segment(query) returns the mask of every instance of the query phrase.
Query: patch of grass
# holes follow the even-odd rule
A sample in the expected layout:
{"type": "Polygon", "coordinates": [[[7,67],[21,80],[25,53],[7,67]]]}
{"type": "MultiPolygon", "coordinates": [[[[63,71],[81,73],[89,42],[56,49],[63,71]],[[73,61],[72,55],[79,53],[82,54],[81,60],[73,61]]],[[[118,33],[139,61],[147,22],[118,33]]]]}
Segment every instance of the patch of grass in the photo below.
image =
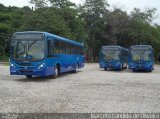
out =
{"type": "Polygon", "coordinates": [[[0,56],[0,62],[9,62],[9,57],[7,56],[0,56]]]}

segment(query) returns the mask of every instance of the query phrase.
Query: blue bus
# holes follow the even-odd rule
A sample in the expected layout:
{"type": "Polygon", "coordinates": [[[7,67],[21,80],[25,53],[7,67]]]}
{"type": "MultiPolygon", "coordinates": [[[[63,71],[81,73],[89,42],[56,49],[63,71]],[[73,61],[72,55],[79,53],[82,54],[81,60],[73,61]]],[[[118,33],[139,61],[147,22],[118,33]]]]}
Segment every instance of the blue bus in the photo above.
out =
{"type": "Polygon", "coordinates": [[[16,32],[13,36],[11,41],[10,56],[10,74],[13,75],[26,75],[27,78],[31,78],[33,76],[37,76],[44,77],[54,75],[52,76],[56,77],[61,73],[70,71],[77,72],[78,69],[84,67],[85,60],[83,52],[83,43],[79,43],[56,35],[45,32],[33,31],[28,31],[24,32],[16,32]]]}
{"type": "Polygon", "coordinates": [[[129,69],[132,69],[134,71],[141,70],[145,70],[151,72],[154,68],[154,57],[153,50],[152,46],[148,45],[134,45],[136,46],[131,46],[130,49],[129,64],[129,69]]]}
{"type": "Polygon", "coordinates": [[[100,51],[100,59],[99,64],[100,62],[100,68],[104,68],[104,70],[108,70],[106,69],[110,68],[118,70],[121,70],[125,68],[127,68],[128,60],[128,56],[129,50],[120,46],[112,45],[110,46],[102,46],[101,50],[100,51]]]}

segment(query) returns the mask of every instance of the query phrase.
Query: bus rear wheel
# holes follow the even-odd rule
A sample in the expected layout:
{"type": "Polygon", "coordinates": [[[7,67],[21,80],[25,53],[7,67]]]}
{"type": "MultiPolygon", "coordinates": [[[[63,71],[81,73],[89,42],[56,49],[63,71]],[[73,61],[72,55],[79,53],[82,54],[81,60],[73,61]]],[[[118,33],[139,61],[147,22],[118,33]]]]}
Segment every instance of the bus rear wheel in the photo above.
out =
{"type": "Polygon", "coordinates": [[[57,65],[54,69],[54,78],[57,78],[58,74],[58,69],[57,65]]]}
{"type": "Polygon", "coordinates": [[[132,69],[133,72],[136,72],[136,69],[132,69]]]}
{"type": "Polygon", "coordinates": [[[124,70],[123,69],[123,63],[121,63],[120,66],[120,71],[124,70]]]}
{"type": "Polygon", "coordinates": [[[77,63],[74,67],[74,68],[73,72],[76,73],[77,73],[78,69],[78,65],[77,63]]]}
{"type": "Polygon", "coordinates": [[[28,79],[33,77],[31,76],[33,75],[26,75],[26,79],[27,77],[28,79]]]}

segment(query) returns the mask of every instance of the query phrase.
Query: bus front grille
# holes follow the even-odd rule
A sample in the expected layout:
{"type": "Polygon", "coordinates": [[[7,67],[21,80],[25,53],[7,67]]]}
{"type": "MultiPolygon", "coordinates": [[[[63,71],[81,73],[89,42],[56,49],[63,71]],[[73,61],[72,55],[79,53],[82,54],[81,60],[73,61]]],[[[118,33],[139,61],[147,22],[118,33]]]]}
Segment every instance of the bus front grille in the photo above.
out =
{"type": "Polygon", "coordinates": [[[30,63],[16,63],[17,65],[22,66],[34,66],[30,63]]]}
{"type": "Polygon", "coordinates": [[[21,70],[19,71],[23,74],[30,74],[34,71],[28,70],[21,70]]]}

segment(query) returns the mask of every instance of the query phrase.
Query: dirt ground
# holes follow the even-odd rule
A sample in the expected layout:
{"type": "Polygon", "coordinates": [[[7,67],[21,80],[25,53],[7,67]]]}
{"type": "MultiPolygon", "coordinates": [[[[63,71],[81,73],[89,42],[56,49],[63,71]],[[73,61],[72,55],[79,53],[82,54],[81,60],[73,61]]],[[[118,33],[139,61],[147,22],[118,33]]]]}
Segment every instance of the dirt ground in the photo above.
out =
{"type": "Polygon", "coordinates": [[[160,66],[156,65],[155,69],[152,73],[144,72],[138,72],[134,73],[130,70],[126,69],[122,71],[105,71],[99,68],[99,63],[95,63],[91,64],[86,64],[85,67],[76,73],[69,73],[61,74],[56,80],[51,77],[45,78],[37,78],[27,79],[23,76],[9,76],[9,66],[0,66],[0,113],[28,113],[32,112],[41,113],[85,113],[112,112],[143,113],[160,112],[160,66]]]}

